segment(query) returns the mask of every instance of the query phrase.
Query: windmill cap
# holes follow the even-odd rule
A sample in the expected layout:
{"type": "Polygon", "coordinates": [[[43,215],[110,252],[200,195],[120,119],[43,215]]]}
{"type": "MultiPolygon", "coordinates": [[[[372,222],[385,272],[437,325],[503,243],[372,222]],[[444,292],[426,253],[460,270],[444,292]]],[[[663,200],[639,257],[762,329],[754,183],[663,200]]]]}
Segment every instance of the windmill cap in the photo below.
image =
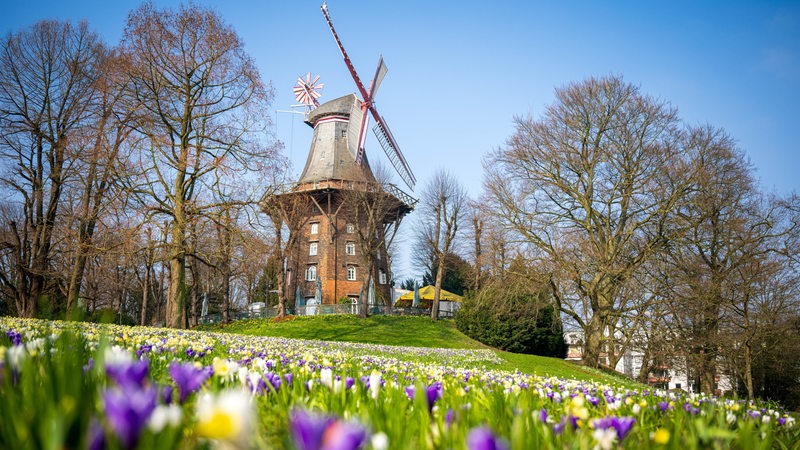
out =
{"type": "Polygon", "coordinates": [[[354,103],[358,101],[360,107],[360,102],[354,94],[349,94],[344,96],[334,99],[322,104],[310,112],[306,121],[306,123],[313,127],[319,119],[329,116],[350,116],[354,103]]]}

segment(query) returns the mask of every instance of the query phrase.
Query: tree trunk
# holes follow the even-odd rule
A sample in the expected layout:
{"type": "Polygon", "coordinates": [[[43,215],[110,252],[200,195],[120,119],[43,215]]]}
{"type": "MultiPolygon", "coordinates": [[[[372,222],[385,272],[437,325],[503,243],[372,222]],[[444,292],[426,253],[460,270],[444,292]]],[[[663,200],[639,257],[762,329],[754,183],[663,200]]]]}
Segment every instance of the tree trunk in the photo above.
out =
{"type": "Polygon", "coordinates": [[[473,225],[475,233],[474,237],[475,253],[475,276],[473,289],[477,292],[480,288],[482,258],[481,241],[483,223],[476,215],[473,219],[473,225]]]}
{"type": "Polygon", "coordinates": [[[186,263],[185,258],[181,255],[176,255],[171,258],[170,263],[170,274],[166,312],[166,326],[173,328],[185,328],[186,288],[185,284],[186,280],[186,263]]]}
{"type": "Polygon", "coordinates": [[[444,262],[444,255],[441,255],[438,262],[435,282],[434,291],[434,298],[432,303],[431,314],[431,319],[434,321],[438,320],[439,310],[439,303],[441,291],[441,285],[443,276],[445,260],[444,262]]]}
{"type": "Polygon", "coordinates": [[[594,313],[585,330],[585,335],[582,359],[583,362],[586,366],[594,368],[599,368],[600,364],[600,355],[602,343],[602,335],[603,331],[602,320],[599,315],[600,314],[594,313]]]}
{"type": "Polygon", "coordinates": [[[650,362],[652,350],[651,352],[650,344],[647,344],[642,357],[642,363],[640,367],[639,372],[637,376],[637,380],[639,383],[646,384],[651,364],[650,362]]]}
{"type": "Polygon", "coordinates": [[[140,325],[143,326],[147,325],[146,319],[148,306],[150,281],[151,268],[148,261],[145,266],[144,287],[143,286],[142,303],[140,325]]]}
{"type": "MultiPolygon", "coordinates": [[[[230,270],[225,269],[223,275],[222,285],[223,293],[223,323],[229,323],[231,319],[230,314],[231,309],[230,290],[230,270]]],[[[226,263],[226,268],[228,265],[226,263]]]]}
{"type": "Polygon", "coordinates": [[[744,344],[745,376],[745,383],[749,401],[750,400],[754,400],[754,393],[752,371],[752,350],[751,345],[748,338],[748,341],[744,344]]]}

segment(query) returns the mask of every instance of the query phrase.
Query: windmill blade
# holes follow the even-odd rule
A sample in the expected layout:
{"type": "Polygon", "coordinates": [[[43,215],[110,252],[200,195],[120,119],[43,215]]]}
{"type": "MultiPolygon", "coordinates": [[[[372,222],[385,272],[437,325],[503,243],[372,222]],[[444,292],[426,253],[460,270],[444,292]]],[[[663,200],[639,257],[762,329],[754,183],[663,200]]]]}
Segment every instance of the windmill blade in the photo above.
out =
{"type": "Polygon", "coordinates": [[[327,9],[327,6],[324,2],[321,8],[330,29],[343,57],[346,65],[351,74],[362,97],[366,103],[370,104],[370,97],[368,93],[355,70],[353,65],[343,46],[343,45],[336,32],[327,9]]]}
{"type": "Polygon", "coordinates": [[[380,115],[373,108],[369,108],[376,120],[373,131],[381,146],[394,167],[407,186],[413,191],[416,180],[398,146],[386,123],[380,115]]]}
{"type": "Polygon", "coordinates": [[[369,87],[369,100],[372,104],[377,93],[378,88],[382,81],[388,71],[388,69],[383,60],[382,55],[380,55],[378,65],[375,74],[371,83],[369,87]]]}

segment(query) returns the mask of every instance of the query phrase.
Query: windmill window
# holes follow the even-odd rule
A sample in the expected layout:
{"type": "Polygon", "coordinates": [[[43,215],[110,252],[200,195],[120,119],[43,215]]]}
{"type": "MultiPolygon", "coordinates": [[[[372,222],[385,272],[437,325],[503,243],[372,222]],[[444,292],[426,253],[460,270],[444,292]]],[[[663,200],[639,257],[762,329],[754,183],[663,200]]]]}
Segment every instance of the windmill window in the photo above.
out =
{"type": "Polygon", "coordinates": [[[318,243],[316,242],[311,242],[309,246],[309,254],[310,256],[314,256],[317,255],[318,247],[318,243]]]}
{"type": "Polygon", "coordinates": [[[355,232],[355,228],[353,224],[349,223],[346,226],[346,233],[351,234],[352,234],[355,232]]]}
{"type": "Polygon", "coordinates": [[[346,255],[355,255],[355,243],[353,242],[347,242],[345,247],[346,253],[346,255]]]}
{"type": "Polygon", "coordinates": [[[305,277],[306,281],[316,281],[317,276],[317,272],[315,264],[307,268],[305,272],[305,277]]]}
{"type": "Polygon", "coordinates": [[[310,233],[313,234],[318,234],[319,230],[319,224],[317,223],[314,223],[310,224],[310,233]]]}
{"type": "Polygon", "coordinates": [[[346,138],[347,136],[347,131],[348,130],[345,129],[341,130],[341,136],[342,138],[346,138]]]}
{"type": "Polygon", "coordinates": [[[381,262],[381,251],[379,248],[376,253],[376,257],[377,261],[381,262]]]}
{"type": "Polygon", "coordinates": [[[347,267],[347,280],[351,281],[355,281],[356,279],[356,267],[351,265],[347,267]]]}
{"type": "Polygon", "coordinates": [[[386,284],[387,278],[386,272],[382,269],[380,269],[378,275],[378,283],[382,285],[386,284]]]}

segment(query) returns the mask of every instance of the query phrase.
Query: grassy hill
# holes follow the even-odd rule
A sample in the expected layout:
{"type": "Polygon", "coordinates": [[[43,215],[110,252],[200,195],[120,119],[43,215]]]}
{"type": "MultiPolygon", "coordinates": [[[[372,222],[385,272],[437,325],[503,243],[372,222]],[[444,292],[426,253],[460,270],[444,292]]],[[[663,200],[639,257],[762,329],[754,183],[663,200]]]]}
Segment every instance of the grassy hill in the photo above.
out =
{"type": "MultiPolygon", "coordinates": [[[[253,319],[237,321],[227,324],[200,325],[196,329],[201,330],[223,332],[238,334],[330,341],[336,341],[438,348],[488,349],[488,347],[468,337],[459,331],[452,320],[441,320],[434,322],[424,317],[396,316],[374,316],[364,319],[349,315],[293,316],[281,321],[270,319],[253,319]]],[[[517,354],[490,349],[505,361],[500,369],[583,380],[589,380],[636,386],[631,380],[592,369],[559,359],[531,355],[517,354]]]]}

